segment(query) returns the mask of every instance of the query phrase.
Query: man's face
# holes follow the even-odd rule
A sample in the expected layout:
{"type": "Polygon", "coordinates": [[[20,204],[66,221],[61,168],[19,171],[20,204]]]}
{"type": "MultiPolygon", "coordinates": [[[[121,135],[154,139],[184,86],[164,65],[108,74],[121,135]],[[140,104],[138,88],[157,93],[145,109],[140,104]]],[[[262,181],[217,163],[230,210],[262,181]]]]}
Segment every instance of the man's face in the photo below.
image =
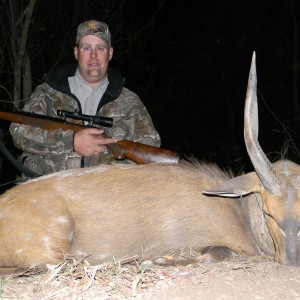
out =
{"type": "Polygon", "coordinates": [[[93,88],[95,87],[105,78],[109,62],[111,60],[113,53],[113,48],[97,36],[91,35],[86,35],[79,40],[78,45],[74,47],[74,53],[75,57],[78,61],[78,68],[81,75],[88,85],[89,85],[93,88]]]}

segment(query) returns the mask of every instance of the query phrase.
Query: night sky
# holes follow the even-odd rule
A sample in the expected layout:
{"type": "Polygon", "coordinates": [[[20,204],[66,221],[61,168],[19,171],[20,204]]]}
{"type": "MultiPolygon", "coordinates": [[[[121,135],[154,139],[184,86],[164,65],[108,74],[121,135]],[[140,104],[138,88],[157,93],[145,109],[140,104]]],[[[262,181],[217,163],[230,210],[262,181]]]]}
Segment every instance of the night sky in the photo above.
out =
{"type": "MultiPolygon", "coordinates": [[[[114,56],[111,66],[120,71],[126,79],[126,86],[138,94],[151,114],[154,123],[162,138],[162,147],[178,151],[188,156],[192,155],[202,160],[216,163],[222,168],[226,169],[230,168],[235,172],[251,170],[243,139],[243,110],[252,53],[256,51],[257,58],[259,113],[260,131],[259,140],[263,149],[272,161],[285,156],[299,163],[299,113],[297,109],[299,102],[299,37],[300,6],[296,0],[274,1],[242,0],[180,1],[137,0],[117,1],[41,0],[37,2],[28,42],[32,66],[33,86],[40,84],[43,73],[69,62],[73,62],[73,47],[78,24],[89,19],[97,19],[109,23],[114,51],[114,56]]],[[[12,77],[8,63],[0,74],[1,84],[11,91],[12,85],[12,77]]],[[[2,89],[1,99],[9,99],[2,89]]]]}

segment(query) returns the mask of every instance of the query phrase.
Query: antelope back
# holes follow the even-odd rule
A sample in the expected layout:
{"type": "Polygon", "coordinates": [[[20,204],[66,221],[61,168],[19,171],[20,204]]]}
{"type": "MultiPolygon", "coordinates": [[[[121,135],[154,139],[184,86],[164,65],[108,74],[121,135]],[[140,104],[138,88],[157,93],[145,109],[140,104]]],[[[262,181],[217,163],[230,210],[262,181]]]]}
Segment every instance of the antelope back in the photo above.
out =
{"type": "Polygon", "coordinates": [[[203,196],[202,189],[228,180],[229,176],[212,165],[199,164],[195,166],[185,164],[173,165],[152,164],[136,166],[109,166],[63,172],[43,177],[18,186],[2,195],[0,202],[0,237],[1,243],[0,266],[33,266],[60,262],[66,254],[87,256],[91,264],[138,255],[140,259],[148,259],[188,247],[202,248],[213,245],[225,245],[239,252],[254,254],[259,252],[239,201],[203,196]]]}

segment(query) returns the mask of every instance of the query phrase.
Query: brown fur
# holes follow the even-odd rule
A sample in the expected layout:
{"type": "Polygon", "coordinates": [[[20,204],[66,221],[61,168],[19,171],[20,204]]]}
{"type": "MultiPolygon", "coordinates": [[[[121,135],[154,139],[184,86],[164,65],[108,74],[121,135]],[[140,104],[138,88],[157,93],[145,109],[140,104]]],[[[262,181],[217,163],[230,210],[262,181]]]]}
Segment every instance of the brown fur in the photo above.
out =
{"type": "Polygon", "coordinates": [[[141,260],[154,258],[185,247],[193,247],[199,249],[210,246],[225,246],[237,253],[246,253],[252,255],[260,253],[259,247],[253,237],[249,223],[245,222],[246,217],[238,200],[204,196],[201,191],[231,178],[215,166],[204,164],[190,164],[170,165],[154,164],[152,165],[130,166],[116,165],[68,171],[46,176],[15,187],[1,196],[0,203],[0,267],[33,267],[61,262],[68,255],[74,255],[78,257],[88,256],[88,260],[93,264],[138,255],[141,260]]]}

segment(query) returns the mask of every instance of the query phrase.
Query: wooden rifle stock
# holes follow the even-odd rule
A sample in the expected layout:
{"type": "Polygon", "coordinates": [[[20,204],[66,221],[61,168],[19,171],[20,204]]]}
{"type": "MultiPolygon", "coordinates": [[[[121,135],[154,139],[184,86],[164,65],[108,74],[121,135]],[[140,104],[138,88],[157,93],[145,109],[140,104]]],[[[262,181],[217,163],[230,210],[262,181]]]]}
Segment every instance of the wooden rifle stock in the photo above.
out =
{"type": "MultiPolygon", "coordinates": [[[[116,160],[128,159],[133,161],[138,164],[159,163],[178,163],[180,157],[179,153],[169,150],[140,143],[125,140],[121,140],[114,144],[110,144],[106,145],[111,151],[116,160]]],[[[61,119],[27,112],[12,112],[0,111],[0,119],[16,123],[23,124],[50,130],[62,129],[63,130],[72,130],[76,132],[85,128],[89,128],[89,126],[80,125],[67,122],[61,119]]],[[[102,137],[109,138],[109,136],[105,134],[101,134],[102,137]]]]}

